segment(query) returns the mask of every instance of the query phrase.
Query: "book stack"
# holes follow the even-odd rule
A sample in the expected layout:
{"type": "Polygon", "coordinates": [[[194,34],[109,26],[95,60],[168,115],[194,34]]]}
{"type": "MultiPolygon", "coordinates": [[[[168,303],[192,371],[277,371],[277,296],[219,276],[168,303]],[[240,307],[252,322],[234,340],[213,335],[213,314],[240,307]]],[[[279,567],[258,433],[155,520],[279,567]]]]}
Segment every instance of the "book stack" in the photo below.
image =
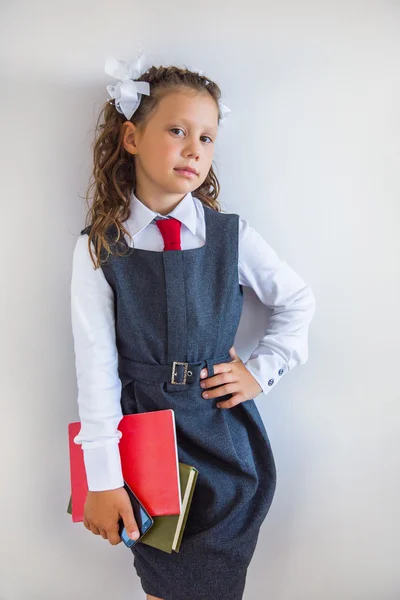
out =
{"type": "MultiPolygon", "coordinates": [[[[122,434],[119,445],[123,478],[154,520],[154,524],[137,543],[143,543],[169,553],[179,551],[199,471],[195,467],[178,461],[174,412],[172,409],[123,415],[118,427],[122,434]]],[[[74,439],[80,431],[80,421],[68,424],[71,494],[67,510],[72,517],[72,522],[82,522],[88,489],[83,452],[81,444],[75,444],[74,439]]]]}

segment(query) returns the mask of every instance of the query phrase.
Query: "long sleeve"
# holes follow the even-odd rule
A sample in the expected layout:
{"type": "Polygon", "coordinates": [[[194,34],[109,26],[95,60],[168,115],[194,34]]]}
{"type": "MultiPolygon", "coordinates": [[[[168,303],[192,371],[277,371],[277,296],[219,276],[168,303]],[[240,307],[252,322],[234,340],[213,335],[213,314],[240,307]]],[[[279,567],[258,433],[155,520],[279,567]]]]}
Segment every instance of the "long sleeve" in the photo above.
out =
{"type": "Polygon", "coordinates": [[[310,288],[302,279],[285,261],[280,259],[274,249],[271,248],[265,240],[246,220],[239,218],[239,283],[253,289],[260,301],[273,311],[269,321],[268,327],[258,345],[251,354],[245,365],[260,385],[265,395],[274,388],[282,376],[299,364],[304,364],[308,359],[308,335],[309,325],[315,311],[315,298],[310,288]]]}
{"type": "Polygon", "coordinates": [[[89,254],[87,234],[78,238],[73,257],[71,284],[71,316],[78,390],[78,405],[81,427],[79,434],[74,438],[74,442],[82,445],[89,490],[96,491],[115,489],[123,486],[123,480],[118,443],[122,435],[117,428],[122,416],[120,400],[121,394],[121,383],[118,373],[118,355],[115,340],[114,294],[105,277],[101,268],[95,270],[89,254]]]}

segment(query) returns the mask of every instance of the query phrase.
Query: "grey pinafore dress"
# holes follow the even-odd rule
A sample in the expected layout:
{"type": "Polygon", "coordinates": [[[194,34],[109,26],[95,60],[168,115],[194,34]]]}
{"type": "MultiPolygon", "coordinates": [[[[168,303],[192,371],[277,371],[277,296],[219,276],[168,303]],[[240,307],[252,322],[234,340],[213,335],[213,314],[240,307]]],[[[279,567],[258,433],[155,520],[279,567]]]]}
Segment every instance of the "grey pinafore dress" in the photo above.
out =
{"type": "MultiPolygon", "coordinates": [[[[195,466],[199,472],[190,510],[179,552],[170,554],[139,542],[131,548],[134,556],[133,563],[145,593],[167,600],[242,600],[247,570],[256,546],[260,527],[270,509],[276,486],[276,468],[268,436],[254,399],[248,400],[230,409],[216,407],[217,402],[230,398],[230,394],[211,399],[203,399],[199,373],[205,366],[212,377],[214,364],[231,361],[228,350],[233,346],[242,310],[243,291],[238,279],[238,214],[217,212],[204,205],[206,232],[205,246],[186,250],[154,251],[128,247],[124,237],[121,242],[129,252],[125,257],[110,256],[102,268],[115,296],[116,340],[119,358],[119,374],[122,383],[121,402],[123,414],[169,409],[174,409],[179,461],[195,466]]],[[[88,233],[89,227],[81,232],[88,233]]]]}

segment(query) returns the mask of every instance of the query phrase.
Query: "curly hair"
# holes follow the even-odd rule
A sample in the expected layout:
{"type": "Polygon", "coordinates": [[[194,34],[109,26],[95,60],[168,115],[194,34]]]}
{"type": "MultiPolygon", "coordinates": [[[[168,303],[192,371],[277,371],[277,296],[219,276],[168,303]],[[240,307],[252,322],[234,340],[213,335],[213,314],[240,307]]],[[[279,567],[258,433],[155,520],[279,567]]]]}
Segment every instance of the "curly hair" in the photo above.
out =
{"type": "MultiPolygon", "coordinates": [[[[116,234],[114,250],[120,245],[121,249],[125,247],[120,241],[123,234],[130,235],[123,223],[130,215],[130,196],[135,187],[135,162],[129,152],[124,148],[122,130],[126,117],[116,110],[114,100],[107,100],[101,110],[96,123],[95,138],[92,145],[93,159],[92,181],[88,187],[85,197],[88,207],[85,230],[89,233],[88,245],[91,258],[95,268],[100,267],[102,255],[106,261],[110,254],[122,255],[118,251],[114,252],[109,243],[109,233],[112,229],[116,234]],[[94,188],[93,203],[89,205],[89,196],[94,188]],[[94,258],[91,248],[91,241],[97,254],[94,258]]],[[[218,123],[222,116],[218,102],[221,96],[221,90],[217,84],[204,76],[192,71],[174,66],[152,66],[135,81],[149,81],[151,88],[151,96],[143,95],[140,104],[130,120],[140,129],[144,127],[161,99],[170,92],[185,88],[212,95],[215,101],[218,109],[218,123]]],[[[191,193],[205,205],[216,211],[221,212],[221,207],[217,199],[221,187],[212,166],[204,182],[191,193]]]]}

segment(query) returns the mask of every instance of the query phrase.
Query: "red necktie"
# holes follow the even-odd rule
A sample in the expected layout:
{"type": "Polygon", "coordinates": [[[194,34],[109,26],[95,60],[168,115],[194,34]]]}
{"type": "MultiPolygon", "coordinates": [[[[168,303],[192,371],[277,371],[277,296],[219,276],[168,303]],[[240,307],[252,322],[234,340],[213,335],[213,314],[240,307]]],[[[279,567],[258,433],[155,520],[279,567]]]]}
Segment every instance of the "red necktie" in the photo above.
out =
{"type": "Polygon", "coordinates": [[[181,225],[181,221],[178,220],[172,217],[165,219],[157,219],[156,223],[163,237],[164,243],[164,250],[181,250],[181,241],[180,237],[181,225]]]}

